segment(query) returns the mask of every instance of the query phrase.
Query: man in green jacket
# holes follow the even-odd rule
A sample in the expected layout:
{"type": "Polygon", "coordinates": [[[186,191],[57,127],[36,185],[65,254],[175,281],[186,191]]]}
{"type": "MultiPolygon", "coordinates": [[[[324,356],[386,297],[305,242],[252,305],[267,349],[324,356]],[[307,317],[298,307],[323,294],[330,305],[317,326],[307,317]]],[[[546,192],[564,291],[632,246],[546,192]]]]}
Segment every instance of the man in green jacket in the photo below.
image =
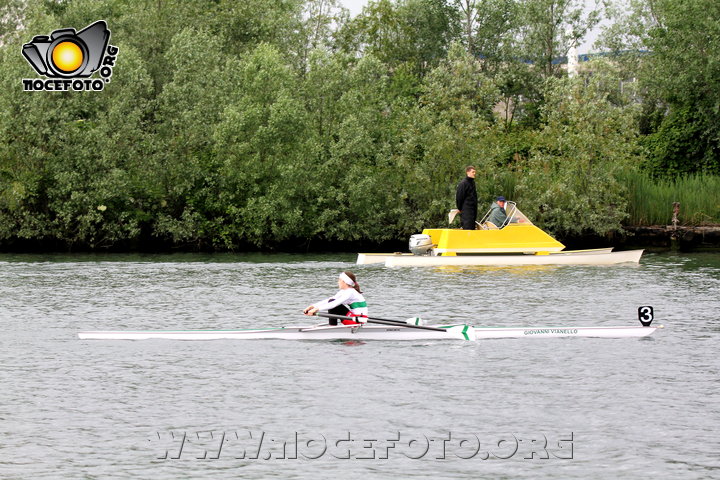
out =
{"type": "Polygon", "coordinates": [[[487,220],[492,223],[499,228],[502,228],[507,219],[507,215],[504,207],[506,202],[506,198],[500,195],[492,205],[490,214],[487,220]]]}

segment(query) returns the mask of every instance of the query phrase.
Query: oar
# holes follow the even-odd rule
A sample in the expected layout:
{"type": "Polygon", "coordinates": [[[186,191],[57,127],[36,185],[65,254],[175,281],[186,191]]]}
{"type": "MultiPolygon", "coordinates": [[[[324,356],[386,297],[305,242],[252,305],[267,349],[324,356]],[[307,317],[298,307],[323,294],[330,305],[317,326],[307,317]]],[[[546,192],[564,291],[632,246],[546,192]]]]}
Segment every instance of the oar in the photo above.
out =
{"type": "MultiPolygon", "coordinates": [[[[387,322],[391,322],[395,324],[406,325],[404,324],[413,325],[423,325],[420,323],[407,323],[412,319],[409,319],[405,321],[400,320],[384,319],[372,317],[367,317],[368,319],[373,320],[379,320],[387,322]]],[[[415,318],[412,320],[418,321],[421,319],[419,318],[415,318]]]]}
{"type": "MultiPolygon", "coordinates": [[[[368,323],[372,323],[396,326],[400,327],[421,329],[437,331],[447,332],[447,329],[434,327],[415,325],[408,324],[400,321],[376,318],[372,317],[367,317],[368,323]]],[[[317,312],[316,315],[322,317],[335,319],[356,321],[355,317],[351,317],[339,315],[322,313],[317,312]]]]}
{"type": "MultiPolygon", "coordinates": [[[[373,321],[384,322],[382,324],[390,324],[403,326],[406,325],[412,325],[414,324],[409,324],[405,321],[389,319],[378,318],[374,317],[363,317],[373,321]]],[[[343,316],[332,314],[325,314],[317,313],[316,315],[325,317],[330,318],[337,318],[339,319],[356,321],[355,318],[357,317],[343,316]]],[[[436,327],[428,327],[434,329],[438,327],[436,327]]],[[[375,323],[371,322],[369,323],[375,323]]]]}

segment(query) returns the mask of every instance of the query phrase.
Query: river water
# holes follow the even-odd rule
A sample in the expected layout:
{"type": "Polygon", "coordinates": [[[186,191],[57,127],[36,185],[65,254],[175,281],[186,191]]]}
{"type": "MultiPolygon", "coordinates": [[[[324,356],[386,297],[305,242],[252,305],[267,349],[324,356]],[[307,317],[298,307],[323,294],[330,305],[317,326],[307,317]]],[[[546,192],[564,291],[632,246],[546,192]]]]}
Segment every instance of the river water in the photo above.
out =
{"type": "Polygon", "coordinates": [[[6,255],[0,256],[0,478],[136,479],[303,478],[720,478],[720,315],[720,254],[645,254],[639,266],[430,269],[353,265],[355,255],[6,255]],[[434,342],[170,341],[80,341],[76,332],[87,330],[178,329],[234,329],[309,323],[299,313],[305,305],[335,293],[337,273],[347,268],[355,271],[375,317],[402,318],[419,315],[429,322],[451,321],[494,326],[530,326],[633,325],[640,305],[652,305],[663,329],[644,339],[602,339],[582,338],[483,340],[476,342],[434,342]]]}

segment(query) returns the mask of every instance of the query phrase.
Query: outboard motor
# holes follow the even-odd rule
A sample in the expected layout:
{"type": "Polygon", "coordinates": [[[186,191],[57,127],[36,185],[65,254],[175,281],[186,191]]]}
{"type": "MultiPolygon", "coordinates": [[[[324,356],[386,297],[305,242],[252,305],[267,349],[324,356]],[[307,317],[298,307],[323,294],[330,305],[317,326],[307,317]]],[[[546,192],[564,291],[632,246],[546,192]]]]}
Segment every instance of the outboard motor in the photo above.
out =
{"type": "Polygon", "coordinates": [[[410,237],[409,244],[409,251],[415,255],[428,255],[433,247],[432,240],[430,236],[425,234],[415,234],[410,237]]]}

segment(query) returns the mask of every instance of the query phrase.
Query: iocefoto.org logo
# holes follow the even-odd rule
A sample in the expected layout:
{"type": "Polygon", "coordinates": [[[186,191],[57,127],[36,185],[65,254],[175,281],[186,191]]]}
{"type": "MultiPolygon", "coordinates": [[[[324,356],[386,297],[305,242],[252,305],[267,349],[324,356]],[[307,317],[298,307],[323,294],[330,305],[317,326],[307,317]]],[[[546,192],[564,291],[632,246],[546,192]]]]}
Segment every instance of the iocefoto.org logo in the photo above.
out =
{"type": "Polygon", "coordinates": [[[110,32],[105,21],[100,20],[79,31],[69,28],[55,30],[48,36],[42,35],[36,36],[22,47],[22,54],[37,73],[47,78],[23,78],[22,82],[24,91],[102,91],[106,83],[110,82],[119,50],[117,46],[109,45],[110,32]],[[90,78],[97,71],[99,76],[90,78]]]}

